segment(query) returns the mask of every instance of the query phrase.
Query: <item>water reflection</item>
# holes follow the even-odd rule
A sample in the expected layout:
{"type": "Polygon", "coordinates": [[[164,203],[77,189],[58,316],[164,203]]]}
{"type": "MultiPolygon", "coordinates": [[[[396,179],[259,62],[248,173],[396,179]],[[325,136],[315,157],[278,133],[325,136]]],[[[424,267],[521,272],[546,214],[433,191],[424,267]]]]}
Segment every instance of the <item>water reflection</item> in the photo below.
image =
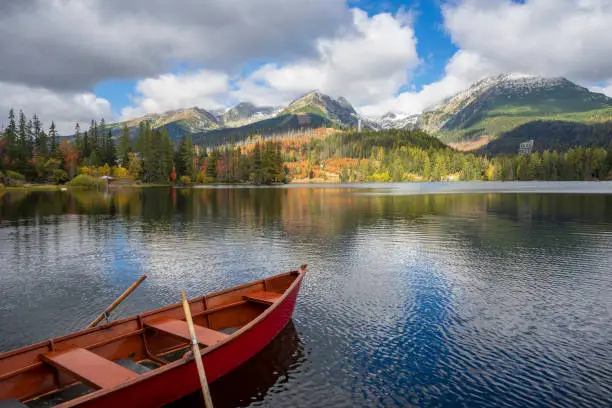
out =
{"type": "Polygon", "coordinates": [[[607,210],[612,202],[612,195],[544,194],[450,194],[416,195],[376,195],[376,190],[341,188],[316,189],[312,188],[269,188],[183,189],[147,188],[143,189],[123,189],[110,193],[74,190],[69,192],[26,192],[12,191],[0,193],[0,220],[5,223],[16,220],[27,222],[31,218],[38,219],[54,215],[77,214],[122,216],[128,218],[136,217],[149,221],[181,221],[188,222],[205,217],[219,218],[225,221],[241,221],[257,226],[266,225],[268,220],[282,219],[287,231],[309,227],[313,233],[324,233],[332,235],[357,224],[375,221],[381,218],[417,218],[427,214],[480,217],[490,213],[523,220],[544,215],[558,220],[573,219],[595,221],[612,219],[612,214],[607,210]],[[323,217],[329,217],[329,223],[318,224],[311,221],[323,217]],[[369,195],[364,196],[362,191],[369,191],[369,195]]]}
{"type": "Polygon", "coordinates": [[[603,194],[463,194],[405,195],[399,187],[381,188],[219,188],[198,190],[155,188],[113,191],[109,194],[83,191],[59,192],[5,192],[0,199],[0,352],[82,328],[145,271],[150,276],[116,313],[115,319],[178,301],[178,292],[183,289],[192,297],[309,264],[309,270],[296,305],[293,329],[248,367],[215,391],[222,406],[369,406],[483,406],[606,406],[612,399],[612,273],[612,196],[603,194]]]}
{"type": "MultiPolygon", "coordinates": [[[[269,392],[277,393],[291,385],[292,377],[299,371],[306,358],[303,345],[293,323],[291,321],[276,338],[259,353],[236,370],[212,384],[210,388],[214,406],[219,408],[244,407],[263,401],[269,392]]],[[[203,405],[201,394],[198,392],[168,405],[167,408],[193,407],[203,405]]]]}

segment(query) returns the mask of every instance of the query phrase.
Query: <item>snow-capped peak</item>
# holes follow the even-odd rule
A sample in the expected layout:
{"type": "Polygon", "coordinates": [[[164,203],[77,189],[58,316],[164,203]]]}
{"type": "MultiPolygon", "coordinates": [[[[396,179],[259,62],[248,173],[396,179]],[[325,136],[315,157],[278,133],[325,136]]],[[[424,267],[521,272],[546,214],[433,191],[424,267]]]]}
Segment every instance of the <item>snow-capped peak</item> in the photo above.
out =
{"type": "Polygon", "coordinates": [[[523,73],[513,72],[515,73],[508,73],[500,75],[499,78],[502,78],[509,81],[522,79],[533,78],[537,78],[537,76],[529,74],[523,73]]]}
{"type": "Polygon", "coordinates": [[[371,119],[377,124],[379,128],[384,129],[411,129],[415,127],[417,123],[419,116],[418,114],[409,114],[397,112],[388,112],[377,119],[371,119]]]}

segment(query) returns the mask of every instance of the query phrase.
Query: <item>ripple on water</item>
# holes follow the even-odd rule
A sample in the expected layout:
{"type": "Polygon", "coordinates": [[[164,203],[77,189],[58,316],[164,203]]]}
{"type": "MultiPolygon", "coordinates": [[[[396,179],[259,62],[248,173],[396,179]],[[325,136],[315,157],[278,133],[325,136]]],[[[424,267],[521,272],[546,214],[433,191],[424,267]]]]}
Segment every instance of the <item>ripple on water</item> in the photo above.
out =
{"type": "MultiPolygon", "coordinates": [[[[164,190],[147,189],[134,193],[118,192],[113,197],[113,213],[98,196],[64,196],[38,201],[35,193],[13,204],[10,198],[0,202],[0,335],[1,351],[81,328],[145,271],[150,277],[115,314],[117,318],[177,301],[178,290],[185,289],[191,295],[215,291],[309,263],[309,270],[298,299],[292,324],[258,356],[212,387],[216,407],[277,406],[483,407],[612,406],[612,276],[609,269],[612,251],[612,219],[605,209],[612,208],[611,196],[521,195],[401,195],[401,187],[393,186],[382,197],[376,189],[361,188],[356,195],[352,189],[224,189],[185,191],[174,198],[164,190]]],[[[199,397],[189,396],[172,407],[193,406],[199,397]]]]}

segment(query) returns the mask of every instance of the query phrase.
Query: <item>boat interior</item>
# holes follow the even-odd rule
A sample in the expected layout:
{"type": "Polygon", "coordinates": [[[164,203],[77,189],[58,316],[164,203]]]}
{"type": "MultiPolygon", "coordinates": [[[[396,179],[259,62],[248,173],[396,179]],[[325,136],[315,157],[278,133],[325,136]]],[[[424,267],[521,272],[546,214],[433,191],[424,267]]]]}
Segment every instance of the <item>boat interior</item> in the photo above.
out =
{"type": "MultiPolygon", "coordinates": [[[[190,340],[188,328],[181,303],[169,306],[29,346],[0,355],[0,408],[46,407],[54,406],[97,390],[115,387],[127,381],[190,355],[190,340]]],[[[293,271],[212,294],[189,300],[191,312],[200,349],[208,348],[230,339],[232,335],[259,316],[284,294],[299,275],[299,271],[293,271]]]]}

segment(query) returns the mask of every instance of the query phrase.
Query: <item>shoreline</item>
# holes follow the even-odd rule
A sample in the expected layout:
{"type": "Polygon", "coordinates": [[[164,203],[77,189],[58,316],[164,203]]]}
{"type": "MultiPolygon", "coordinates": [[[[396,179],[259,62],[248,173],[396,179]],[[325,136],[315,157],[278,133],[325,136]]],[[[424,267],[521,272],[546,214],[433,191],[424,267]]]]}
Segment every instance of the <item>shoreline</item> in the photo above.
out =
{"type": "MultiPolygon", "coordinates": [[[[529,181],[421,181],[399,182],[351,182],[343,183],[331,181],[278,183],[257,185],[249,183],[216,183],[183,185],[161,184],[132,184],[110,185],[106,187],[95,188],[78,186],[42,184],[26,185],[15,187],[0,187],[0,192],[22,192],[51,191],[64,192],[73,190],[78,191],[96,191],[101,192],[128,189],[153,188],[201,189],[212,188],[269,188],[288,187],[292,188],[321,186],[322,187],[336,186],[360,188],[371,186],[387,186],[392,189],[402,185],[406,189],[411,190],[410,186],[415,187],[419,190],[426,185],[434,188],[426,188],[431,193],[437,190],[441,193],[448,191],[448,186],[453,191],[455,186],[460,191],[466,192],[483,191],[475,186],[496,186],[500,188],[483,190],[491,192],[500,192],[506,190],[503,186],[521,186],[525,187],[530,185],[534,187],[545,184],[558,186],[567,185],[593,186],[598,185],[607,186],[612,184],[611,180],[601,181],[558,181],[533,180],[529,181]],[[473,187],[464,190],[465,185],[473,187]]],[[[529,192],[546,192],[546,189],[539,191],[531,188],[529,192]]],[[[510,188],[509,191],[517,191],[516,189],[510,188]]]]}

